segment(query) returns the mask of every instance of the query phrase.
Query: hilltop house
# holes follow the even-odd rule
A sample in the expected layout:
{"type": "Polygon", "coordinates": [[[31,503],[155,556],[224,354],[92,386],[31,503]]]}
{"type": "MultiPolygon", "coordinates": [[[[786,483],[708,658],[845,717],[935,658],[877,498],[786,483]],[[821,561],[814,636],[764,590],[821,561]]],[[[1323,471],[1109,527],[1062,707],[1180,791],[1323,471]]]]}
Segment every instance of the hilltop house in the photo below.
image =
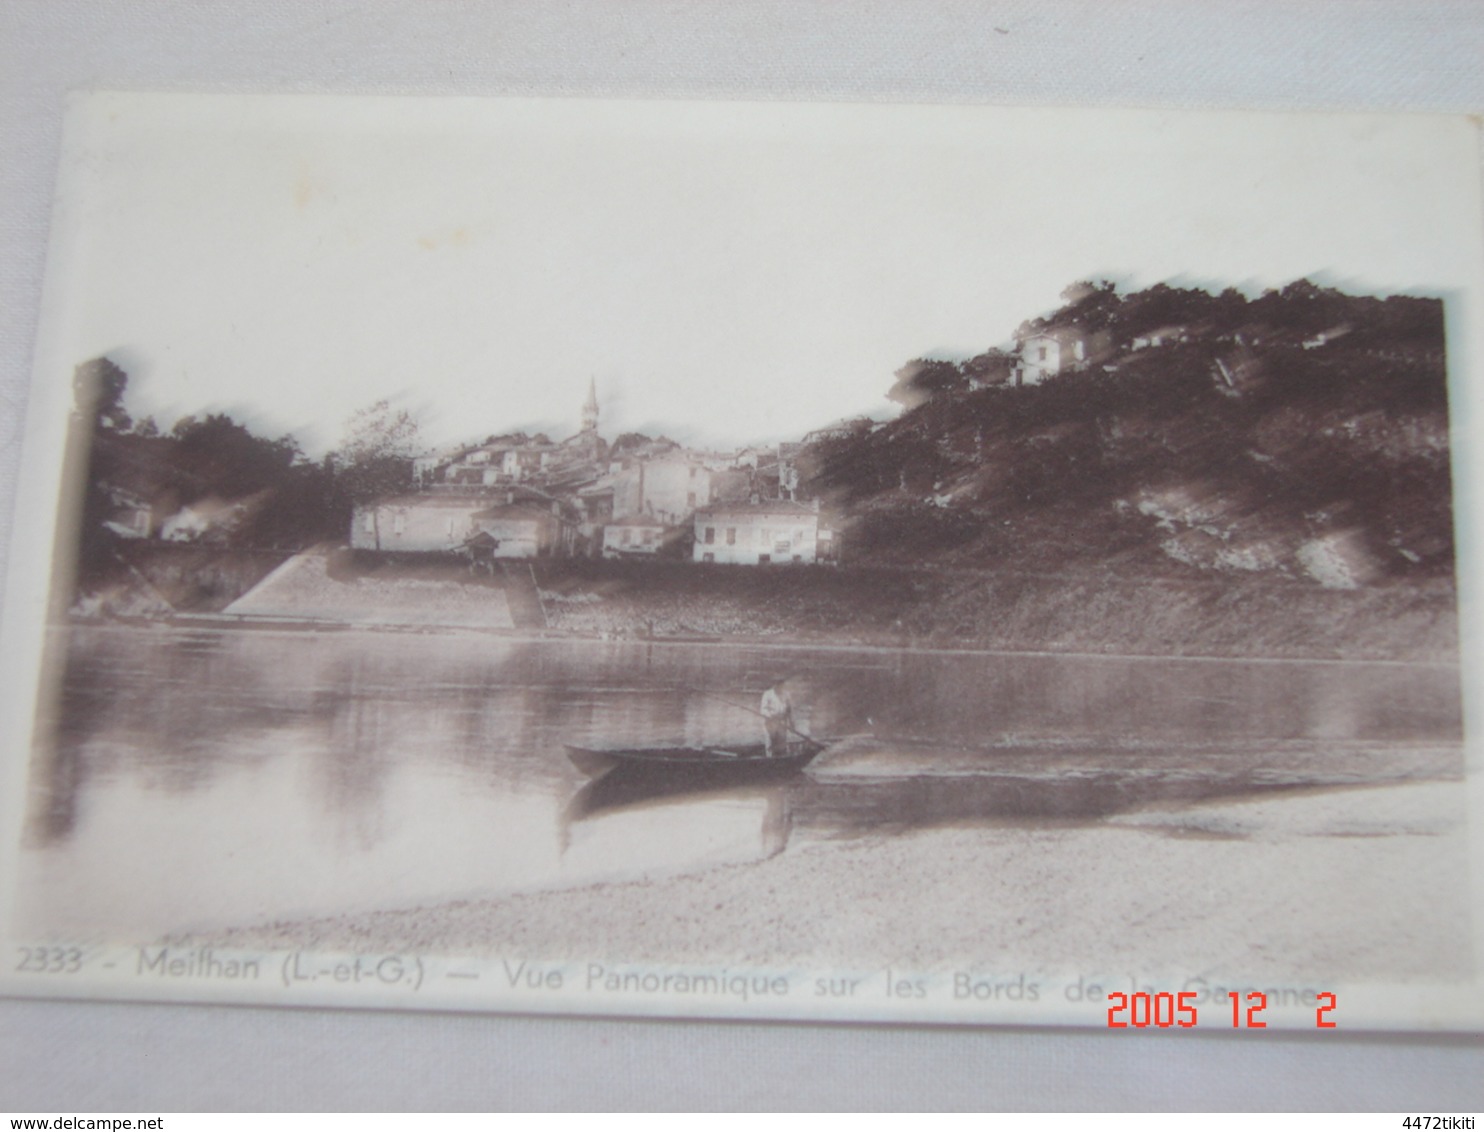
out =
{"type": "Polygon", "coordinates": [[[1133,337],[1130,342],[1130,349],[1135,351],[1152,348],[1157,348],[1190,341],[1190,329],[1182,325],[1168,325],[1149,330],[1143,334],[1133,337]]]}
{"type": "Polygon", "coordinates": [[[813,563],[819,558],[820,529],[817,504],[804,504],[787,499],[756,502],[723,504],[698,511],[695,516],[694,561],[745,564],[788,563],[813,563]]]}
{"type": "Polygon", "coordinates": [[[618,516],[659,520],[662,524],[675,525],[684,522],[700,507],[708,505],[712,499],[712,470],[677,447],[662,454],[627,459],[613,477],[613,513],[618,516]]]}
{"type": "Polygon", "coordinates": [[[803,447],[828,441],[847,439],[860,436],[870,432],[877,423],[865,415],[842,420],[833,424],[808,432],[803,439],[803,447]]]}
{"type": "Polygon", "coordinates": [[[532,436],[519,432],[489,437],[482,443],[460,445],[427,453],[413,459],[414,481],[424,488],[440,485],[478,486],[492,487],[517,482],[538,482],[553,474],[569,474],[584,467],[590,467],[594,476],[600,472],[607,459],[608,445],[597,432],[599,412],[594,385],[590,382],[587,398],[582,407],[580,431],[564,441],[553,443],[543,434],[532,436]]]}
{"type": "Polygon", "coordinates": [[[1020,342],[1019,356],[1013,371],[1015,385],[1033,385],[1087,361],[1087,338],[1079,327],[1071,326],[1053,328],[1028,334],[1020,342]]]}

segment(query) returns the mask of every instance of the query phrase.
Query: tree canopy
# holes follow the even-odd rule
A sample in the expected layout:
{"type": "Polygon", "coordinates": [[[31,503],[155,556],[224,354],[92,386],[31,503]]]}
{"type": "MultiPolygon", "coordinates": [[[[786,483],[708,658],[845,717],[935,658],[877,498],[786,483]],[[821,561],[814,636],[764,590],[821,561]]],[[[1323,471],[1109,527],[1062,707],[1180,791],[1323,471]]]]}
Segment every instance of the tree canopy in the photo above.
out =
{"type": "Polygon", "coordinates": [[[95,428],[123,432],[131,427],[132,421],[122,402],[128,383],[128,376],[122,368],[105,355],[85,362],[75,368],[73,381],[75,410],[84,421],[91,421],[95,428]]]}
{"type": "Polygon", "coordinates": [[[896,382],[886,394],[887,398],[901,404],[909,410],[915,408],[941,393],[967,388],[967,379],[956,363],[944,360],[918,358],[910,361],[895,373],[896,382]]]}
{"type": "Polygon", "coordinates": [[[420,442],[420,428],[415,418],[406,409],[394,409],[389,400],[381,399],[353,414],[345,423],[341,446],[331,455],[340,490],[354,503],[410,489],[413,485],[412,460],[417,454],[420,442]]]}

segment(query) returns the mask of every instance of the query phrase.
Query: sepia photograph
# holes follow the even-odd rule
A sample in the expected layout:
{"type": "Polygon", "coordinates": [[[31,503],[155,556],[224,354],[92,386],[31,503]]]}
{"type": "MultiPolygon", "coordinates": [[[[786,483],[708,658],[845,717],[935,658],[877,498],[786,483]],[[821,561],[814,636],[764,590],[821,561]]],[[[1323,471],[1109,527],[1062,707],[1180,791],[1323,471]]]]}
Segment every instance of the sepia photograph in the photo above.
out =
{"type": "Polygon", "coordinates": [[[0,898],[8,994],[657,1016],[1158,1028],[1476,1030],[1481,1026],[1480,762],[1463,720],[1475,672],[1458,591],[1477,570],[1478,497],[1468,489],[1484,274],[1478,126],[1465,118],[923,106],[99,93],[76,97],[67,120],[6,599],[0,898]]]}

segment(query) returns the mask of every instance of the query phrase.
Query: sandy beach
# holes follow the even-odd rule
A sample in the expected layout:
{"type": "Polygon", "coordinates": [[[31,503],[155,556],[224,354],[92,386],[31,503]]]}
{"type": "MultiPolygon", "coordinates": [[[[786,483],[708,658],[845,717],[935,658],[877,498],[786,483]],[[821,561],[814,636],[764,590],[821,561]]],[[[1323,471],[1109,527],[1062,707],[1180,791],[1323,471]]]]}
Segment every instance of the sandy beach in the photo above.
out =
{"type": "Polygon", "coordinates": [[[1470,975],[1468,868],[1463,786],[1453,781],[1270,794],[1240,801],[1151,807],[1090,825],[947,827],[792,845],[767,860],[690,873],[245,928],[212,941],[242,946],[368,949],[648,961],[860,966],[891,964],[929,970],[948,962],[1003,970],[1110,969],[1157,973],[1240,972],[1255,978],[1296,979],[1317,973],[1334,980],[1446,979],[1470,975]]]}

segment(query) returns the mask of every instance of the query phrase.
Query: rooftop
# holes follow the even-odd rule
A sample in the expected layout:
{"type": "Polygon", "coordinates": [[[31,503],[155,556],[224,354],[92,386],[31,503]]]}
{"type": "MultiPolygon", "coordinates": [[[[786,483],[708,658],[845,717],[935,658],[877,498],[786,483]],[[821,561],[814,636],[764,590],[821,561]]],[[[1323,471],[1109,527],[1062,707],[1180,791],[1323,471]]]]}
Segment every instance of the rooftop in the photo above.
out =
{"type": "Polygon", "coordinates": [[[532,501],[519,501],[514,503],[496,505],[472,514],[473,519],[533,519],[554,516],[551,508],[532,501]]]}
{"type": "Polygon", "coordinates": [[[768,515],[817,516],[817,510],[813,505],[790,500],[767,500],[769,501],[722,503],[698,509],[696,513],[698,517],[729,515],[752,516],[768,515]]]}

